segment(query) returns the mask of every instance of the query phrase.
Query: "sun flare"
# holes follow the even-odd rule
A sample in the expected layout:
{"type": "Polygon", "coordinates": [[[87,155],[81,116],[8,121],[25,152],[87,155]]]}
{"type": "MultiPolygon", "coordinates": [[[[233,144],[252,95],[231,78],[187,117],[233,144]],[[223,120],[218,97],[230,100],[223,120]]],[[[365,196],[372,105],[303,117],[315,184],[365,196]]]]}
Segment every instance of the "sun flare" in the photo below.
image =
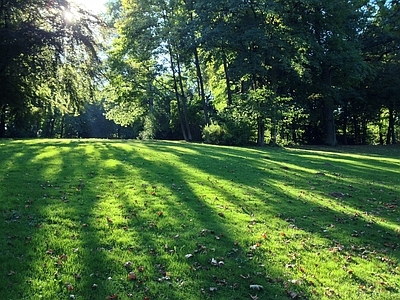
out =
{"type": "Polygon", "coordinates": [[[71,23],[75,22],[78,18],[79,17],[77,13],[72,10],[64,10],[63,15],[64,13],[64,17],[67,22],[71,23]]]}
{"type": "Polygon", "coordinates": [[[104,5],[106,1],[104,0],[69,0],[73,3],[86,9],[95,13],[97,13],[104,12],[105,8],[104,5]]]}

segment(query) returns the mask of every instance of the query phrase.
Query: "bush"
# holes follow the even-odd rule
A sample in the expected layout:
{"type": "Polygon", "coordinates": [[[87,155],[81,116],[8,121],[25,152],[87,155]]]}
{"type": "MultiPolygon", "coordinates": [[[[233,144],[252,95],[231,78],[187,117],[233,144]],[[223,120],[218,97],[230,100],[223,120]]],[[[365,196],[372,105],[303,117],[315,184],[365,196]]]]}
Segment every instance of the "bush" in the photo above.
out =
{"type": "Polygon", "coordinates": [[[207,143],[218,145],[230,145],[241,146],[250,144],[250,141],[252,134],[249,124],[242,122],[233,122],[228,120],[226,123],[222,123],[220,124],[215,122],[211,124],[204,127],[202,135],[203,139],[207,143]]]}
{"type": "Polygon", "coordinates": [[[216,123],[211,123],[213,124],[207,125],[205,126],[203,130],[202,136],[205,142],[207,143],[219,145],[219,144],[223,144],[223,141],[226,140],[227,131],[226,126],[222,125],[222,126],[216,123]]]}

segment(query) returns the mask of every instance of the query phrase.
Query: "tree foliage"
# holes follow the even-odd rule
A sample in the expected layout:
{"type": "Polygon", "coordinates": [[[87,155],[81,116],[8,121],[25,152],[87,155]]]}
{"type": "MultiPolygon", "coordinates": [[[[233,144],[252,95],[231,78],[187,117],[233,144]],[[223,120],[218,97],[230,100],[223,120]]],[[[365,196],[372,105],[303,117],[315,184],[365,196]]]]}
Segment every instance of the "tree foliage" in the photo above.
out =
{"type": "MultiPolygon", "coordinates": [[[[105,71],[106,76],[105,87],[97,96],[108,119],[130,130],[134,137],[195,140],[229,145],[253,143],[259,145],[289,143],[326,144],[333,146],[337,144],[396,143],[399,135],[399,100],[397,96],[400,46],[399,23],[400,4],[395,0],[354,0],[350,1],[294,0],[251,0],[109,0],[106,18],[110,30],[105,71]]],[[[65,0],[53,1],[3,1],[1,8],[1,51],[0,75],[4,83],[0,100],[1,136],[17,132],[34,132],[33,128],[49,127],[56,116],[59,122],[65,115],[82,111],[83,103],[95,94],[93,80],[99,73],[95,35],[100,31],[91,26],[99,23],[96,18],[65,0]],[[74,21],[65,17],[72,9],[80,16],[74,21]]]]}
{"type": "Polygon", "coordinates": [[[76,113],[94,93],[94,81],[99,75],[98,44],[96,40],[97,29],[101,22],[98,18],[72,3],[66,0],[43,0],[39,1],[27,0],[1,0],[0,5],[0,78],[1,82],[0,107],[0,136],[4,137],[10,128],[21,128],[19,123],[23,122],[28,132],[20,131],[19,135],[33,135],[38,130],[49,111],[63,113],[76,113]],[[39,120],[34,119],[41,114],[39,120]]]}

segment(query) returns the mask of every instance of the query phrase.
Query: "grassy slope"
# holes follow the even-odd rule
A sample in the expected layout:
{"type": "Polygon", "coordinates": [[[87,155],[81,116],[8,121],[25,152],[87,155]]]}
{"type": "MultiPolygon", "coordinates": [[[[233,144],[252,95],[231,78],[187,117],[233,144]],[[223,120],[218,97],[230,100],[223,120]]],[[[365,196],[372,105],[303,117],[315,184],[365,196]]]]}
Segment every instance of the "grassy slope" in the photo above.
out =
{"type": "Polygon", "coordinates": [[[0,293],[2,299],[69,299],[73,294],[76,299],[226,299],[286,299],[290,298],[317,299],[400,299],[399,272],[399,205],[400,167],[399,148],[384,147],[324,149],[264,149],[232,148],[174,142],[32,140],[0,141],[0,293]],[[263,289],[250,288],[250,285],[261,285],[263,289]]]}

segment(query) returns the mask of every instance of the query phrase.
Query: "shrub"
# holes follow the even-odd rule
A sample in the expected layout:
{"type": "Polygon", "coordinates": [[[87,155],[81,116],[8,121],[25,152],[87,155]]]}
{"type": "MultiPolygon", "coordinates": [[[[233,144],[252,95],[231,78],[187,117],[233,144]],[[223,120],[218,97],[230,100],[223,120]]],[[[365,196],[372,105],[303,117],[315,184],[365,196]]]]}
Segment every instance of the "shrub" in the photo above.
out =
{"type": "Polygon", "coordinates": [[[242,122],[234,122],[230,120],[224,123],[218,123],[214,122],[211,124],[204,127],[202,135],[203,139],[207,143],[219,145],[230,145],[241,146],[250,144],[250,141],[252,134],[249,124],[242,122]]]}

